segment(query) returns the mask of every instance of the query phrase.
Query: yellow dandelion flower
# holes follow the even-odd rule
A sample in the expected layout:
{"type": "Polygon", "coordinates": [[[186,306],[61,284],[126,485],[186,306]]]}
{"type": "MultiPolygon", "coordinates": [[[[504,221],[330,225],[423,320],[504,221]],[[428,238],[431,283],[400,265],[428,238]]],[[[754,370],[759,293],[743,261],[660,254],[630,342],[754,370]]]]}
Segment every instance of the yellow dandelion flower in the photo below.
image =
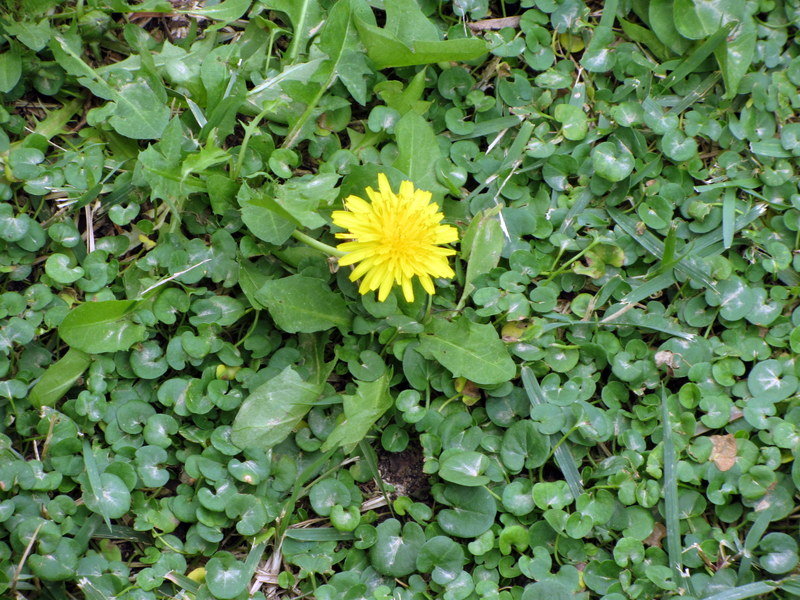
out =
{"type": "Polygon", "coordinates": [[[351,240],[338,245],[338,249],[346,253],[339,261],[339,265],[357,265],[350,275],[352,281],[363,278],[358,289],[361,295],[378,289],[378,301],[384,301],[395,284],[400,285],[406,301],[413,301],[413,277],[418,277],[425,291],[431,294],[435,292],[432,277],[451,278],[455,275],[448,263],[447,256],[455,254],[454,250],[439,246],[457,241],[458,237],[456,228],[440,224],[444,216],[436,204],[431,203],[431,192],[415,189],[411,181],[402,181],[399,193],[393,192],[386,176],[379,173],[377,191],[368,187],[366,193],[370,202],[356,196],[348,196],[344,202],[346,210],[332,212],[332,222],[348,231],[335,234],[338,239],[351,240]]]}

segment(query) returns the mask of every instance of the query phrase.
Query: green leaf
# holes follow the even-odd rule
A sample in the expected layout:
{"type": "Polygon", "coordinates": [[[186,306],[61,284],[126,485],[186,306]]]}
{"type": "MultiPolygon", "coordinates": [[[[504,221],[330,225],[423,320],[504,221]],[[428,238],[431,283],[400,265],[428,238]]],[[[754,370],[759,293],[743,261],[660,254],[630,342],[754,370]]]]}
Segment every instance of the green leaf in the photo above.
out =
{"type": "Polygon", "coordinates": [[[281,245],[289,239],[296,226],[289,217],[280,215],[263,201],[264,194],[260,191],[255,191],[245,183],[240,188],[237,197],[241,210],[241,216],[243,221],[253,235],[266,242],[276,245],[281,245]]]}
{"type": "Polygon", "coordinates": [[[458,306],[463,306],[466,300],[474,290],[473,280],[480,275],[488,272],[499,264],[505,242],[501,225],[497,216],[500,211],[500,206],[485,210],[474,217],[461,242],[461,258],[468,260],[462,296],[458,306]]]}
{"type": "Polygon", "coordinates": [[[441,62],[458,61],[470,61],[480,57],[487,53],[486,42],[477,38],[465,38],[442,41],[435,41],[418,39],[407,42],[401,41],[394,33],[387,29],[382,29],[368,23],[359,17],[354,17],[362,42],[367,50],[368,55],[377,69],[430,64],[441,62]]]}
{"type": "Polygon", "coordinates": [[[337,424],[320,449],[325,452],[338,446],[350,446],[361,441],[379,418],[393,405],[394,401],[389,392],[389,384],[392,373],[386,372],[376,380],[371,382],[358,381],[355,395],[343,394],[343,405],[345,420],[337,424]]]}
{"type": "Polygon", "coordinates": [[[446,481],[467,487],[482,486],[488,484],[491,480],[484,473],[489,466],[489,460],[487,456],[479,452],[453,448],[444,451],[439,457],[439,476],[446,481]]]}
{"type": "Polygon", "coordinates": [[[723,43],[733,28],[734,24],[730,23],[718,30],[706,40],[695,48],[691,52],[674,70],[662,83],[665,88],[669,88],[689,75],[695,72],[705,60],[713,52],[723,43]]]}
{"type": "Polygon", "coordinates": [[[689,44],[680,34],[674,24],[673,0],[650,0],[648,4],[648,9],[649,23],[650,27],[660,41],[676,55],[682,55],[689,46],[689,44]]]}
{"type": "Polygon", "coordinates": [[[205,582],[213,596],[221,600],[231,600],[244,592],[249,582],[249,574],[243,563],[227,552],[219,552],[206,562],[206,569],[205,582]]]}
{"type": "MultiPolygon", "coordinates": [[[[732,39],[727,39],[725,44],[715,50],[715,54],[721,70],[726,90],[724,98],[730,99],[736,96],[741,81],[748,71],[755,56],[757,32],[755,23],[751,17],[745,17],[735,30],[732,39]]],[[[737,18],[742,18],[741,12],[737,18]]]]}
{"type": "MultiPolygon", "coordinates": [[[[557,464],[564,475],[573,496],[577,498],[583,493],[583,484],[578,467],[567,443],[563,443],[554,436],[552,440],[555,445],[554,456],[557,464]]],[[[550,405],[532,370],[527,366],[522,368],[521,375],[525,391],[531,405],[531,416],[533,417],[533,410],[537,407],[550,405]]]]}
{"type": "Polygon", "coordinates": [[[91,359],[89,355],[75,348],[70,348],[64,356],[55,363],[50,365],[30,392],[29,398],[34,407],[40,408],[44,406],[54,406],[66,393],[81,376],[91,363],[91,359]]]}
{"type": "Polygon", "coordinates": [[[320,279],[298,275],[267,281],[255,295],[256,299],[268,309],[277,326],[290,333],[309,333],[326,330],[336,326],[344,330],[349,329],[352,317],[342,296],[332,291],[326,283],[320,279]]]}
{"type": "Polygon", "coordinates": [[[435,169],[436,162],[441,158],[438,141],[432,127],[425,119],[415,112],[409,111],[398,121],[395,127],[395,133],[398,149],[398,155],[393,167],[405,173],[418,188],[436,193],[444,190],[437,181],[435,169]]]}
{"type": "Polygon", "coordinates": [[[309,491],[309,502],[316,513],[321,516],[330,516],[332,508],[336,505],[346,506],[350,505],[351,498],[349,490],[345,484],[333,478],[326,478],[314,484],[309,491]]]}
{"type": "MultiPolygon", "coordinates": [[[[676,19],[675,24],[681,34],[691,39],[701,39],[709,37],[708,43],[715,39],[714,47],[703,52],[707,54],[713,49],[721,70],[726,89],[725,98],[733,98],[736,94],[740,82],[748,70],[755,54],[756,36],[756,28],[753,19],[747,15],[744,0],[704,0],[700,2],[692,0],[675,0],[676,19]],[[733,36],[728,35],[733,30],[733,36]]],[[[699,66],[699,60],[693,59],[695,66],[699,66]]],[[[673,77],[672,84],[677,78],[673,77]]]]}
{"type": "Polygon", "coordinates": [[[532,493],[535,504],[542,510],[551,509],[559,510],[571,504],[575,500],[567,483],[561,480],[554,481],[544,481],[538,482],[533,485],[532,493]]]}
{"type": "Polygon", "coordinates": [[[554,115],[555,119],[562,124],[562,131],[565,138],[569,140],[577,141],[585,138],[588,130],[588,119],[586,114],[580,107],[569,104],[561,104],[555,107],[554,115]]]}
{"type": "Polygon", "coordinates": [[[160,137],[169,122],[170,116],[170,109],[143,80],[125,84],[115,91],[114,100],[114,112],[109,121],[110,125],[120,134],[131,139],[156,139],[160,137]]]}
{"type": "Polygon", "coordinates": [[[38,23],[21,21],[15,22],[5,22],[2,24],[7,33],[17,38],[17,40],[35,52],[42,50],[47,44],[52,34],[52,32],[47,19],[43,19],[38,23]]]}
{"type": "MultiPolygon", "coordinates": [[[[57,282],[65,285],[73,283],[83,277],[84,273],[84,269],[79,266],[71,266],[71,260],[67,255],[59,253],[54,253],[48,257],[45,263],[45,271],[47,275],[57,282]]],[[[7,237],[10,231],[14,231],[8,224],[3,232],[7,237]]]]}
{"type": "Polygon", "coordinates": [[[531,420],[526,419],[515,422],[507,429],[503,437],[501,448],[501,460],[511,473],[519,473],[524,468],[531,469],[541,466],[548,457],[550,449],[549,438],[538,431],[535,425],[531,420]]]}
{"type": "Polygon", "coordinates": [[[798,543],[792,536],[779,532],[773,532],[766,535],[760,542],[758,549],[759,553],[764,553],[759,557],[759,562],[766,571],[771,574],[783,574],[793,570],[798,563],[798,543]]]}
{"type": "Polygon", "coordinates": [[[663,459],[664,463],[663,476],[664,517],[666,522],[667,544],[669,563],[676,581],[682,579],[690,591],[692,591],[692,584],[688,577],[683,575],[683,567],[679,515],[679,509],[677,457],[669,411],[666,391],[662,386],[661,393],[661,415],[663,438],[663,459]]]}
{"type": "Polygon", "coordinates": [[[425,536],[422,529],[417,523],[408,522],[401,528],[400,522],[392,517],[380,523],[377,527],[377,540],[369,552],[370,561],[375,570],[384,575],[392,577],[404,577],[412,573],[416,567],[416,558],[425,541],[425,536]]]}
{"type": "Polygon", "coordinates": [[[444,490],[443,495],[444,499],[451,508],[440,510],[437,515],[437,521],[442,530],[449,535],[464,538],[475,538],[489,530],[493,523],[497,512],[496,499],[483,487],[466,487],[454,485],[448,485],[444,490]]]}
{"type": "Polygon", "coordinates": [[[463,547],[447,536],[435,536],[425,542],[416,559],[416,566],[418,570],[424,573],[432,572],[432,579],[440,585],[445,585],[456,578],[461,573],[465,560],[463,547]]]}
{"type": "Polygon", "coordinates": [[[132,312],[138,305],[138,301],[126,300],[113,300],[97,302],[86,302],[73,309],[64,319],[58,329],[60,337],[72,348],[92,354],[128,350],[132,345],[145,339],[147,335],[145,326],[133,322],[130,317],[132,312]]]}
{"type": "Polygon", "coordinates": [[[320,35],[320,47],[328,56],[332,64],[332,74],[338,77],[356,101],[363,105],[367,99],[367,77],[373,73],[368,64],[363,51],[358,42],[358,36],[353,21],[351,4],[350,0],[338,1],[332,8],[327,15],[324,27],[320,35]]]}
{"type": "Polygon", "coordinates": [[[753,396],[768,402],[778,402],[792,395],[798,389],[798,378],[790,372],[788,374],[783,366],[778,360],[770,359],[757,363],[750,371],[747,381],[748,389],[753,396]]]}
{"type": "Polygon", "coordinates": [[[463,377],[478,384],[487,385],[495,385],[509,380],[515,375],[516,367],[499,335],[491,324],[476,324],[463,316],[451,322],[441,319],[433,319],[426,334],[420,336],[420,348],[423,353],[430,354],[456,377],[463,377]]]}
{"type": "Polygon", "coordinates": [[[305,51],[305,47],[312,38],[311,31],[319,26],[322,19],[321,11],[317,0],[263,0],[260,4],[267,9],[281,11],[288,16],[294,29],[291,43],[288,52],[289,63],[293,61],[299,54],[305,51]]]}
{"type": "Polygon", "coordinates": [[[192,15],[197,15],[223,22],[223,24],[232,22],[242,17],[251,5],[252,0],[226,0],[213,6],[206,6],[199,8],[186,11],[177,11],[180,12],[185,12],[192,15]]]}
{"type": "Polygon", "coordinates": [[[100,475],[98,483],[89,493],[84,489],[83,499],[88,509],[108,519],[122,518],[129,510],[131,502],[131,494],[122,479],[116,475],[107,472],[100,475]]]}
{"type": "Polygon", "coordinates": [[[604,3],[601,19],[595,28],[591,39],[581,59],[581,63],[589,72],[604,72],[610,70],[614,63],[614,55],[610,47],[614,37],[612,29],[620,0],[610,0],[604,3]]]}
{"type": "Polygon", "coordinates": [[[620,142],[603,142],[593,148],[591,154],[592,165],[596,173],[605,179],[614,182],[620,182],[633,172],[634,164],[634,159],[630,150],[620,142]]]}
{"type": "Polygon", "coordinates": [[[292,367],[286,367],[283,371],[258,387],[245,399],[234,420],[231,435],[231,441],[241,448],[256,448],[267,450],[284,440],[294,429],[308,412],[324,389],[323,384],[315,384],[304,381],[292,367]]]}
{"type": "Polygon", "coordinates": [[[21,76],[22,72],[22,60],[16,45],[12,45],[11,48],[0,54],[0,93],[8,93],[15,87],[21,76]]]}

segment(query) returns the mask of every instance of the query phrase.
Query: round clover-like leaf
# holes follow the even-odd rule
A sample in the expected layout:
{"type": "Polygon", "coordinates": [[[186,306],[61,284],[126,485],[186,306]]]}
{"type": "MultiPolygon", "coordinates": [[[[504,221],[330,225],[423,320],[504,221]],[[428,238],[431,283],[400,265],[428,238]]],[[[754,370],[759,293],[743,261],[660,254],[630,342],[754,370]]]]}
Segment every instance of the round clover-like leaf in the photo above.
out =
{"type": "Polygon", "coordinates": [[[425,541],[425,536],[420,526],[413,522],[408,522],[401,528],[400,522],[392,518],[380,523],[377,527],[377,538],[369,553],[371,564],[381,574],[393,577],[404,577],[412,573],[416,568],[416,560],[420,550],[425,541]]]}
{"type": "Polygon", "coordinates": [[[248,573],[243,563],[227,552],[219,552],[207,562],[205,582],[210,592],[217,598],[221,600],[229,600],[237,597],[246,589],[248,582],[248,573]]]}
{"type": "Polygon", "coordinates": [[[574,499],[567,483],[561,480],[550,482],[538,482],[534,484],[532,492],[534,501],[539,508],[543,510],[551,508],[559,509],[563,508],[572,503],[574,499]]]}
{"type": "Polygon", "coordinates": [[[347,532],[353,531],[359,526],[361,519],[361,514],[358,506],[343,507],[337,504],[332,507],[330,517],[331,523],[338,531],[347,532]]]}
{"type": "Polygon", "coordinates": [[[632,173],[634,166],[634,157],[630,150],[619,142],[615,143],[610,141],[599,144],[593,148],[591,154],[592,166],[597,174],[607,180],[613,182],[621,181],[632,173]]]}
{"type": "Polygon", "coordinates": [[[150,340],[141,344],[133,349],[131,353],[131,368],[137,377],[144,379],[157,379],[167,372],[168,367],[167,360],[161,347],[157,342],[150,340]]]}
{"type": "Polygon", "coordinates": [[[528,419],[515,422],[504,434],[501,449],[501,459],[511,473],[519,473],[524,467],[529,469],[539,467],[547,458],[550,448],[549,438],[539,432],[535,423],[528,419]]]}
{"type": "Polygon", "coordinates": [[[484,473],[489,466],[489,460],[487,456],[478,452],[452,448],[441,453],[439,460],[439,476],[449,482],[464,486],[484,486],[491,480],[484,473]]]}
{"type": "Polygon", "coordinates": [[[759,563],[767,572],[777,575],[787,573],[796,567],[798,563],[798,543],[793,537],[787,534],[779,532],[772,532],[764,536],[759,544],[757,552],[762,553],[759,559],[759,563]]]}
{"type": "Polygon", "coordinates": [[[169,480],[169,472],[165,469],[159,466],[167,460],[168,456],[166,451],[162,447],[148,445],[137,449],[135,454],[136,458],[136,466],[137,472],[145,487],[158,488],[166,484],[169,480]]]}
{"type": "Polygon", "coordinates": [[[465,562],[464,552],[461,545],[455,542],[451,538],[444,536],[435,536],[425,542],[416,558],[416,568],[423,573],[432,572],[432,578],[438,585],[446,585],[457,578],[465,562]]]}
{"type": "Polygon", "coordinates": [[[516,516],[522,516],[528,514],[534,509],[535,505],[532,494],[532,485],[530,481],[526,479],[518,479],[507,485],[503,490],[502,499],[503,506],[507,511],[516,516]]]}
{"type": "Polygon", "coordinates": [[[493,523],[497,512],[497,507],[494,497],[483,487],[466,487],[454,485],[448,485],[443,492],[444,499],[450,504],[451,508],[440,510],[437,515],[437,520],[443,531],[449,535],[464,538],[474,538],[479,536],[489,529],[493,523]]]}
{"type": "Polygon", "coordinates": [[[144,439],[148,444],[165,448],[169,447],[172,444],[170,436],[176,434],[179,426],[176,419],[168,414],[154,414],[148,417],[143,430],[143,435],[144,439]]]}
{"type": "Polygon", "coordinates": [[[747,381],[748,389],[753,396],[767,402],[778,402],[792,395],[798,389],[798,378],[792,374],[786,374],[784,366],[778,360],[770,359],[758,363],[751,369],[747,381]]]}
{"type": "Polygon", "coordinates": [[[313,485],[309,493],[309,500],[315,512],[321,516],[329,516],[333,507],[336,505],[349,506],[351,502],[350,492],[345,484],[335,479],[327,478],[313,485]]]}
{"type": "Polygon", "coordinates": [[[661,142],[664,153],[667,157],[676,162],[684,162],[689,160],[696,156],[698,151],[697,142],[691,137],[686,136],[682,131],[676,129],[666,133],[662,138],[661,142]]]}
{"type": "Polygon", "coordinates": [[[45,262],[45,271],[49,277],[58,283],[66,285],[73,283],[79,279],[84,275],[84,269],[79,266],[71,266],[71,259],[66,255],[59,253],[54,253],[45,262]]]}
{"type": "Polygon", "coordinates": [[[554,118],[562,124],[562,131],[565,138],[574,141],[585,139],[588,129],[588,119],[585,112],[579,107],[569,104],[561,104],[555,107],[554,118]]]}
{"type": "Polygon", "coordinates": [[[78,556],[73,541],[63,537],[52,553],[44,554],[32,554],[28,559],[31,570],[36,576],[47,581],[63,581],[72,578],[78,565],[78,556]]]}
{"type": "Polygon", "coordinates": [[[9,242],[19,242],[27,235],[30,229],[31,220],[24,215],[14,218],[12,209],[9,205],[5,204],[0,209],[0,239],[9,242]]]}
{"type": "Polygon", "coordinates": [[[100,476],[99,487],[91,490],[85,489],[83,496],[84,501],[89,510],[109,519],[119,518],[126,514],[130,508],[131,498],[130,491],[121,478],[111,473],[104,473],[100,476]]]}
{"type": "Polygon", "coordinates": [[[731,321],[742,319],[751,311],[754,300],[752,290],[740,277],[732,277],[718,283],[716,292],[710,289],[706,291],[706,300],[710,306],[718,306],[722,317],[731,321]]]}
{"type": "Polygon", "coordinates": [[[255,495],[249,494],[236,494],[227,504],[225,510],[226,515],[230,518],[235,519],[237,532],[242,535],[251,536],[258,534],[264,528],[270,517],[263,501],[255,495]]]}

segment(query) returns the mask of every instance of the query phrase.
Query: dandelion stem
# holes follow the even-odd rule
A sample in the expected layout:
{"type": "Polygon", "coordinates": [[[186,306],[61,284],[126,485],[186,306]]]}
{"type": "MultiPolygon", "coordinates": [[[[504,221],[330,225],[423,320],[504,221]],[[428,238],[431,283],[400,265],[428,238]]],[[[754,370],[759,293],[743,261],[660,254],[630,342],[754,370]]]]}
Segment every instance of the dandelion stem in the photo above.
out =
{"type": "Polygon", "coordinates": [[[303,233],[296,229],[292,234],[292,237],[306,244],[311,247],[331,256],[338,257],[343,257],[346,253],[337,249],[334,247],[324,243],[303,233]]]}

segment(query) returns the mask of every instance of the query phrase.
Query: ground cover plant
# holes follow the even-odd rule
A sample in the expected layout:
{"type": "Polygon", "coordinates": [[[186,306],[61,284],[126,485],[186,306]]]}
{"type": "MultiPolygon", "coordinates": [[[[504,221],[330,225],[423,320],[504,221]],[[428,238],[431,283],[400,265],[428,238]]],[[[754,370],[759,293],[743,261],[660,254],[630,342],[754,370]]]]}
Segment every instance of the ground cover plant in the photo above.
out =
{"type": "Polygon", "coordinates": [[[800,191],[798,0],[225,0],[220,3],[22,0],[0,5],[0,596],[11,598],[423,600],[701,599],[792,598],[800,596],[800,363],[800,191]]]}

